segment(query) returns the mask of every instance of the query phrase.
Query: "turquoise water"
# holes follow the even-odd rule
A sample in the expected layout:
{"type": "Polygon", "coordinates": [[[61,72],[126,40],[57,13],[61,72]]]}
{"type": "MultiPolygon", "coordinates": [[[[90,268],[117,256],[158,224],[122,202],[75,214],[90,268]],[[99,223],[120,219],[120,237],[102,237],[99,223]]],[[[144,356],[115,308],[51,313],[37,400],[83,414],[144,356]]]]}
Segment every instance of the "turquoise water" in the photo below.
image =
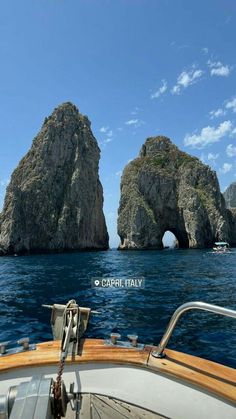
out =
{"type": "MultiPolygon", "coordinates": [[[[223,306],[229,308],[236,309],[236,251],[226,254],[215,254],[210,251],[190,250],[142,251],[132,251],[119,252],[114,250],[106,252],[93,252],[17,257],[0,257],[0,341],[15,340],[25,336],[30,336],[32,342],[51,340],[50,311],[41,307],[42,304],[63,303],[74,297],[81,306],[88,306],[99,311],[101,315],[92,315],[87,333],[87,337],[108,337],[113,330],[121,333],[123,339],[131,332],[137,333],[141,342],[158,344],[172,313],[180,305],[189,301],[198,300],[223,306]],[[92,277],[115,278],[145,278],[145,289],[113,289],[91,288],[92,277]]],[[[236,368],[236,320],[202,312],[188,312],[181,319],[169,343],[168,347],[217,361],[236,368]]]]}

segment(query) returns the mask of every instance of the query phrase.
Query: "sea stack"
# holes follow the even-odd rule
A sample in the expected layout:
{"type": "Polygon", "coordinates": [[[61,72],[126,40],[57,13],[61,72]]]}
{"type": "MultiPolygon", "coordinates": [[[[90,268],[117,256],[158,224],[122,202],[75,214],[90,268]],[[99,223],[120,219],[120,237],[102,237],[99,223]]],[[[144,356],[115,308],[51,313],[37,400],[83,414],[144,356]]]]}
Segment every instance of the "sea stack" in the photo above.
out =
{"type": "Polygon", "coordinates": [[[236,182],[234,182],[230,184],[223,194],[225,199],[226,207],[230,209],[231,208],[236,208],[236,182]]]}
{"type": "Polygon", "coordinates": [[[25,254],[45,252],[59,252],[77,250],[104,250],[108,248],[108,235],[103,210],[103,192],[98,173],[98,167],[100,152],[97,142],[92,133],[88,118],[82,115],[73,104],[68,102],[57,107],[45,121],[39,133],[33,141],[32,147],[19,164],[13,173],[6,194],[3,211],[0,216],[0,254],[25,254]]]}
{"type": "Polygon", "coordinates": [[[216,173],[198,159],[180,151],[167,137],[159,136],[147,139],[140,152],[139,157],[130,162],[124,169],[121,181],[121,194],[118,221],[118,232],[121,241],[119,249],[163,249],[162,237],[166,231],[171,231],[176,237],[179,247],[186,248],[204,248],[211,247],[216,240],[230,241],[229,222],[224,200],[220,190],[216,173]]]}
{"type": "Polygon", "coordinates": [[[228,187],[223,194],[228,212],[228,216],[230,228],[230,236],[231,244],[236,247],[236,182],[232,182],[228,187]]]}

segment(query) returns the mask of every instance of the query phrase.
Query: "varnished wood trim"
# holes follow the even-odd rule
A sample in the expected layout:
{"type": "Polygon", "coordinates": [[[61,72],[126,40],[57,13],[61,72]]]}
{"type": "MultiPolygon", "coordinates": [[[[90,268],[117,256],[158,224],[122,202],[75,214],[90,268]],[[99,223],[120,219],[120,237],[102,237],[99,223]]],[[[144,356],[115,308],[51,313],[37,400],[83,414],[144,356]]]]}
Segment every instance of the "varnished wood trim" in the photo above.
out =
{"type": "Polygon", "coordinates": [[[171,350],[165,349],[166,357],[161,359],[155,358],[150,355],[148,362],[148,366],[163,373],[188,382],[229,400],[234,403],[236,403],[236,370],[201,358],[171,350]]]}
{"type": "MultiPolygon", "coordinates": [[[[79,355],[68,355],[66,362],[67,364],[72,363],[101,362],[106,362],[127,364],[146,365],[149,356],[150,348],[141,350],[108,346],[104,346],[104,340],[94,339],[87,339],[82,342],[79,355]]],[[[60,353],[60,341],[53,341],[49,342],[38,344],[36,350],[23,352],[13,355],[5,356],[0,358],[0,373],[4,371],[8,371],[16,368],[38,366],[42,366],[58,364],[60,353]]]]}
{"type": "MultiPolygon", "coordinates": [[[[166,349],[166,358],[158,359],[152,357],[151,351],[156,348],[149,346],[145,346],[143,350],[138,350],[134,348],[122,348],[109,346],[105,346],[103,340],[97,339],[86,339],[81,342],[80,355],[68,356],[66,364],[77,363],[94,363],[101,362],[106,363],[129,364],[134,366],[145,367],[197,386],[229,400],[236,403],[236,370],[207,360],[175,351],[166,349]]],[[[0,359],[0,373],[7,372],[24,367],[37,367],[58,364],[60,352],[60,341],[49,342],[38,344],[36,350],[2,357],[0,359]]]]}

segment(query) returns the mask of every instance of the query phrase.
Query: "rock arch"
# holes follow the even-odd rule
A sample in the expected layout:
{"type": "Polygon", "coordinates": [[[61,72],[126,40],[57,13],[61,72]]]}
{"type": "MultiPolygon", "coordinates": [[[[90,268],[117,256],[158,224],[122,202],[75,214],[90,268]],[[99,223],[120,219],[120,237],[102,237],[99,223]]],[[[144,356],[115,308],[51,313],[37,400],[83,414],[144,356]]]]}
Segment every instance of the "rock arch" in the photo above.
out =
{"type": "Polygon", "coordinates": [[[121,180],[121,196],[118,214],[118,233],[121,240],[119,249],[163,249],[162,239],[165,231],[170,230],[176,237],[181,248],[202,248],[211,247],[215,241],[230,241],[230,233],[228,217],[223,197],[220,191],[218,180],[215,172],[205,165],[197,158],[180,151],[168,138],[160,136],[147,139],[140,152],[139,157],[130,162],[125,168],[121,180]]]}
{"type": "Polygon", "coordinates": [[[177,244],[177,246],[175,247],[182,248],[189,248],[189,242],[187,232],[182,230],[182,231],[177,230],[179,229],[173,228],[166,228],[164,232],[162,238],[162,243],[164,248],[164,242],[163,240],[166,233],[168,232],[172,233],[173,237],[173,240],[176,240],[177,244]]]}

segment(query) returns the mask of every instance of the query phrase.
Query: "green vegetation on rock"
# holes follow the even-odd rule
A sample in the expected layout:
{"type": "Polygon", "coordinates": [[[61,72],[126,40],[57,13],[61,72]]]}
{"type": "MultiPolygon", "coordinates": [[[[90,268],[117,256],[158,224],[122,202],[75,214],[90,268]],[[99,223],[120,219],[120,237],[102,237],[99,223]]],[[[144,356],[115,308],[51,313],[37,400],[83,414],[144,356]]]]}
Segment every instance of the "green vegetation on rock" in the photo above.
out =
{"type": "Polygon", "coordinates": [[[168,138],[162,136],[150,138],[143,144],[138,158],[130,162],[122,177],[120,208],[118,220],[118,233],[121,239],[120,248],[125,249],[161,248],[164,231],[175,231],[180,247],[203,248],[217,240],[230,241],[229,222],[216,175],[210,168],[202,163],[199,159],[179,150],[168,138]]]}

